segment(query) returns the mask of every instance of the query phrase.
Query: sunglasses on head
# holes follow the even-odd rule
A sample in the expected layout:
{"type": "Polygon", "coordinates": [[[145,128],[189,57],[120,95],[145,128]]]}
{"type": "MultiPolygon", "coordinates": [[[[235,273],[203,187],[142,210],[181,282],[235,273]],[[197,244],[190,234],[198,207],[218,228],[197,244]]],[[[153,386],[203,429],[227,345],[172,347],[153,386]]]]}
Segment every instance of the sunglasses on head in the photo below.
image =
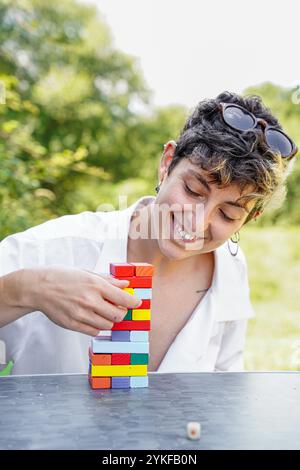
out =
{"type": "Polygon", "coordinates": [[[273,126],[270,126],[263,118],[257,118],[249,111],[243,107],[236,104],[220,102],[220,108],[223,120],[227,125],[236,130],[243,131],[253,130],[258,124],[261,124],[263,128],[264,136],[266,142],[268,146],[272,151],[279,152],[283,158],[290,158],[297,153],[298,149],[292,140],[282,131],[273,126]]]}

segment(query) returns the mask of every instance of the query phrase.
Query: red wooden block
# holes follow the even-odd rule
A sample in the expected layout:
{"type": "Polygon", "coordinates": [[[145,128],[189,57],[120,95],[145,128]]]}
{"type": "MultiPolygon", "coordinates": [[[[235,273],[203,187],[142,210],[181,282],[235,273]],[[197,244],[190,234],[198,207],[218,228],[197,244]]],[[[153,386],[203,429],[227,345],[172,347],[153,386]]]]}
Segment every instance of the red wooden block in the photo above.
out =
{"type": "Polygon", "coordinates": [[[114,323],[112,330],[142,330],[149,331],[150,329],[150,320],[141,321],[137,321],[133,320],[135,321],[122,321],[118,323],[114,323]]]}
{"type": "Polygon", "coordinates": [[[135,269],[135,276],[153,276],[154,272],[154,266],[148,263],[130,263],[135,269]]]}
{"type": "Polygon", "coordinates": [[[93,365],[111,365],[111,354],[97,354],[92,352],[91,348],[89,348],[89,357],[93,365]]]}
{"type": "Polygon", "coordinates": [[[139,307],[135,308],[136,309],[151,309],[151,299],[144,299],[143,298],[142,303],[139,307]]]}
{"type": "Polygon", "coordinates": [[[113,353],[112,356],[112,361],[111,365],[130,365],[130,363],[131,355],[126,353],[113,353]]]}
{"type": "Polygon", "coordinates": [[[90,385],[92,389],[107,389],[111,388],[111,377],[91,377],[90,375],[88,376],[90,385]]]}
{"type": "Polygon", "coordinates": [[[135,267],[128,263],[110,263],[110,274],[114,275],[115,277],[124,276],[134,276],[135,272],[135,267]]]}
{"type": "Polygon", "coordinates": [[[135,288],[133,287],[140,288],[151,288],[152,286],[152,276],[135,276],[131,277],[118,277],[119,280],[128,280],[130,281],[128,287],[135,288]]]}

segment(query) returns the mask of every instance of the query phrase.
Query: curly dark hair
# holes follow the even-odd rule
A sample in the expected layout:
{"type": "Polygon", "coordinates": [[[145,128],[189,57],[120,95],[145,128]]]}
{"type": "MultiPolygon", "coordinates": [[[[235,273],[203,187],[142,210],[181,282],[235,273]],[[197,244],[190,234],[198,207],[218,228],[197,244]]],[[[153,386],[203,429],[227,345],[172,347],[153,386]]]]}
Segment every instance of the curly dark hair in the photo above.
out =
{"type": "Polygon", "coordinates": [[[282,127],[277,119],[263,103],[261,97],[257,95],[248,95],[243,97],[237,94],[225,91],[213,99],[207,99],[200,101],[190,116],[188,117],[177,141],[177,146],[172,160],[167,171],[169,175],[182,158],[186,158],[206,171],[211,178],[210,182],[216,184],[220,187],[225,187],[231,184],[237,184],[243,193],[245,188],[250,186],[254,190],[246,196],[239,198],[248,201],[255,199],[255,204],[252,210],[248,215],[245,223],[252,219],[253,215],[256,211],[263,211],[268,204],[272,201],[273,208],[281,207],[286,195],[285,181],[295,162],[295,156],[289,159],[283,158],[277,153],[272,151],[266,144],[262,130],[259,126],[252,130],[243,133],[231,128],[224,123],[219,108],[221,102],[238,104],[251,112],[257,117],[262,118],[271,125],[282,130],[282,127]]]}

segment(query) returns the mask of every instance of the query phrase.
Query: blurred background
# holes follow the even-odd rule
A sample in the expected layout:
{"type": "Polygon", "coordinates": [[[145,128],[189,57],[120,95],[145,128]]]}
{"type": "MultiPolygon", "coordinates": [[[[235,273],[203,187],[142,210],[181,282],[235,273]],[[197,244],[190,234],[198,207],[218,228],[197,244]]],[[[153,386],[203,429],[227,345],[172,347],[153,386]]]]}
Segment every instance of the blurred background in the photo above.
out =
{"type": "MultiPolygon", "coordinates": [[[[96,211],[104,202],[118,207],[118,194],[127,194],[129,205],[142,195],[153,194],[157,181],[157,168],[164,144],[169,139],[176,139],[187,116],[200,99],[213,97],[225,90],[245,94],[252,92],[259,94],[279,119],[286,130],[300,147],[300,85],[298,21],[300,8],[293,0],[286,0],[283,6],[255,0],[246,4],[236,0],[203,2],[192,0],[106,0],[100,1],[50,0],[0,0],[0,239],[53,218],[86,210],[96,211]]],[[[270,208],[258,222],[249,224],[242,230],[240,243],[247,257],[252,302],[257,316],[249,322],[245,360],[246,370],[300,370],[300,298],[298,289],[300,278],[300,165],[299,158],[289,179],[287,197],[281,209],[270,208]]]]}

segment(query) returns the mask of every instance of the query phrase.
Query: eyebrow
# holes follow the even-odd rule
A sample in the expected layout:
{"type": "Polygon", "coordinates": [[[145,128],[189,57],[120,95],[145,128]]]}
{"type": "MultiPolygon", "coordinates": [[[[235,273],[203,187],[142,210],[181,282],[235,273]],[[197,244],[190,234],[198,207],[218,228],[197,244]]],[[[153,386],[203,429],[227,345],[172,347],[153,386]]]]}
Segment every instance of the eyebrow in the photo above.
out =
{"type": "MultiPolygon", "coordinates": [[[[209,193],[211,193],[211,188],[209,185],[209,184],[205,178],[200,174],[192,169],[190,169],[186,171],[188,173],[192,176],[193,176],[206,188],[209,193]]],[[[226,201],[223,203],[227,204],[240,208],[244,209],[248,214],[249,212],[249,210],[244,206],[236,202],[232,201],[226,201]]]]}

